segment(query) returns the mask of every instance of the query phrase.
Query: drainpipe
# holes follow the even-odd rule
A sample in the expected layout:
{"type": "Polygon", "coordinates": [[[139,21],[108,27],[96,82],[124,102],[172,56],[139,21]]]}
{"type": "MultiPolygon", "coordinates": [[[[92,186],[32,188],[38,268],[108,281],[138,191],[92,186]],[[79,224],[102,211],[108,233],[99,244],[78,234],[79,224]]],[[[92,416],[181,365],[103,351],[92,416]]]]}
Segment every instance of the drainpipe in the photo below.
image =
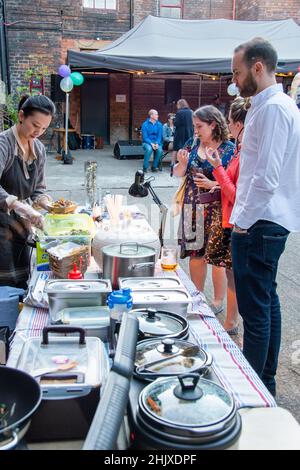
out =
{"type": "Polygon", "coordinates": [[[130,19],[130,29],[132,29],[134,25],[134,0],[130,0],[130,5],[129,3],[130,11],[129,9],[130,19]]]}
{"type": "Polygon", "coordinates": [[[0,44],[1,66],[1,73],[2,77],[1,77],[5,84],[8,95],[11,91],[11,88],[9,68],[8,52],[7,41],[7,29],[4,23],[6,23],[6,9],[5,0],[0,0],[1,16],[0,15],[1,20],[0,29],[0,44]]]}
{"type": "Polygon", "coordinates": [[[233,0],[233,6],[232,15],[232,19],[235,20],[236,18],[236,0],[233,0]]]}

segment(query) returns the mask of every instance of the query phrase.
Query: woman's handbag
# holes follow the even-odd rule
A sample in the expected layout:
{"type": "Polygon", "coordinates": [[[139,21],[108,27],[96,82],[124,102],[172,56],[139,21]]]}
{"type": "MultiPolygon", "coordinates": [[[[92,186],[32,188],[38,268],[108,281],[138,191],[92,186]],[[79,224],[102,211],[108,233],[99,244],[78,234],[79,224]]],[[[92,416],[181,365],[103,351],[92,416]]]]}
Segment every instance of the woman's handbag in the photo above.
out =
{"type": "Polygon", "coordinates": [[[180,184],[173,197],[172,202],[172,206],[171,213],[173,217],[174,217],[180,214],[182,209],[184,198],[186,186],[186,176],[183,176],[181,180],[180,184]]]}

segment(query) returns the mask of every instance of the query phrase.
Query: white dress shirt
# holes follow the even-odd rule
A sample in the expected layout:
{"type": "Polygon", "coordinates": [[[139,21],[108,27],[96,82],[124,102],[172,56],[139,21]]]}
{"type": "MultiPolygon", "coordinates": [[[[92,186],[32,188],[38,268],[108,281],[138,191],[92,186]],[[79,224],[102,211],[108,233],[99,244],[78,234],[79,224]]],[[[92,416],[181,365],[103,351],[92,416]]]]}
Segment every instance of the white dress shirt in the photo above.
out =
{"type": "Polygon", "coordinates": [[[283,93],[281,83],[267,88],[252,98],[251,107],[247,114],[240,158],[240,172],[237,186],[236,201],[231,215],[230,222],[244,229],[248,229],[257,221],[262,219],[277,223],[292,232],[300,231],[300,112],[295,103],[290,97],[283,93]]]}

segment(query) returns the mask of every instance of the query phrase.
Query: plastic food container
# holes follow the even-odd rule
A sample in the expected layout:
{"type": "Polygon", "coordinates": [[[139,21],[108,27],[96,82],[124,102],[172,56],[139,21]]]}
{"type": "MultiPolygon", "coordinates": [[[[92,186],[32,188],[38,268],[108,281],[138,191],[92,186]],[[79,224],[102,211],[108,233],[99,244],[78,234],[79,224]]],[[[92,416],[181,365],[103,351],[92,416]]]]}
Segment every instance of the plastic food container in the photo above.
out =
{"type": "Polygon", "coordinates": [[[100,338],[103,341],[108,341],[109,337],[110,321],[110,315],[108,307],[102,306],[96,306],[94,307],[73,307],[64,309],[59,312],[60,318],[57,323],[67,326],[81,327],[85,330],[86,336],[91,336],[100,338]]]}
{"type": "Polygon", "coordinates": [[[37,231],[40,247],[48,253],[49,259],[49,264],[51,269],[57,277],[63,278],[67,278],[68,273],[73,267],[74,261],[80,268],[84,274],[90,262],[91,252],[91,241],[95,233],[95,227],[92,218],[86,214],[66,214],[62,215],[54,214],[47,214],[45,217],[44,232],[37,231]]]}
{"type": "Polygon", "coordinates": [[[100,399],[100,389],[107,377],[109,369],[109,360],[103,343],[97,337],[86,337],[83,329],[60,326],[44,327],[42,338],[30,338],[25,341],[17,366],[20,369],[35,377],[42,389],[42,403],[32,421],[30,431],[27,436],[29,440],[42,440],[83,438],[87,433],[100,399]],[[59,370],[61,365],[75,363],[71,370],[59,370]],[[65,336],[69,333],[80,335],[72,336],[65,336]]]}

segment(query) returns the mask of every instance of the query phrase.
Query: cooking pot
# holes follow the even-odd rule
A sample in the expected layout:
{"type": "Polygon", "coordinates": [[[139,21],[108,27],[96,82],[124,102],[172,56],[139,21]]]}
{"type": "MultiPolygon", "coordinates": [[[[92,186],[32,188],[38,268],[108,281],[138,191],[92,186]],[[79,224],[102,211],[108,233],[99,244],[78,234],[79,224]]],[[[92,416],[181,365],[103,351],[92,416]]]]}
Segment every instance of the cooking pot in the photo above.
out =
{"type": "Polygon", "coordinates": [[[131,312],[136,315],[139,321],[139,334],[138,339],[140,340],[152,338],[160,338],[164,337],[186,339],[188,336],[188,323],[186,319],[180,315],[164,310],[158,310],[150,308],[133,309],[131,312]]]}
{"type": "Polygon", "coordinates": [[[212,363],[212,355],[193,343],[186,341],[177,339],[167,338],[159,339],[146,340],[139,342],[136,349],[135,367],[134,372],[136,377],[143,380],[154,380],[159,377],[187,374],[188,373],[197,372],[203,376],[207,373],[212,363]]]}
{"type": "Polygon", "coordinates": [[[106,246],[102,248],[103,260],[103,277],[111,280],[112,286],[116,290],[118,287],[118,277],[129,277],[154,276],[155,260],[156,251],[153,247],[130,242],[119,244],[106,246]]]}
{"type": "Polygon", "coordinates": [[[30,424],[30,419],[32,415],[37,409],[41,401],[42,394],[40,386],[35,379],[25,372],[12,368],[4,366],[0,366],[0,381],[1,385],[0,390],[0,450],[8,450],[14,448],[24,435],[28,429],[30,424]]]}
{"type": "Polygon", "coordinates": [[[161,378],[156,380],[145,387],[140,394],[132,445],[135,448],[160,449],[186,449],[193,450],[226,449],[236,447],[241,430],[241,419],[232,396],[221,386],[196,374],[188,374],[183,376],[161,378]]]}

